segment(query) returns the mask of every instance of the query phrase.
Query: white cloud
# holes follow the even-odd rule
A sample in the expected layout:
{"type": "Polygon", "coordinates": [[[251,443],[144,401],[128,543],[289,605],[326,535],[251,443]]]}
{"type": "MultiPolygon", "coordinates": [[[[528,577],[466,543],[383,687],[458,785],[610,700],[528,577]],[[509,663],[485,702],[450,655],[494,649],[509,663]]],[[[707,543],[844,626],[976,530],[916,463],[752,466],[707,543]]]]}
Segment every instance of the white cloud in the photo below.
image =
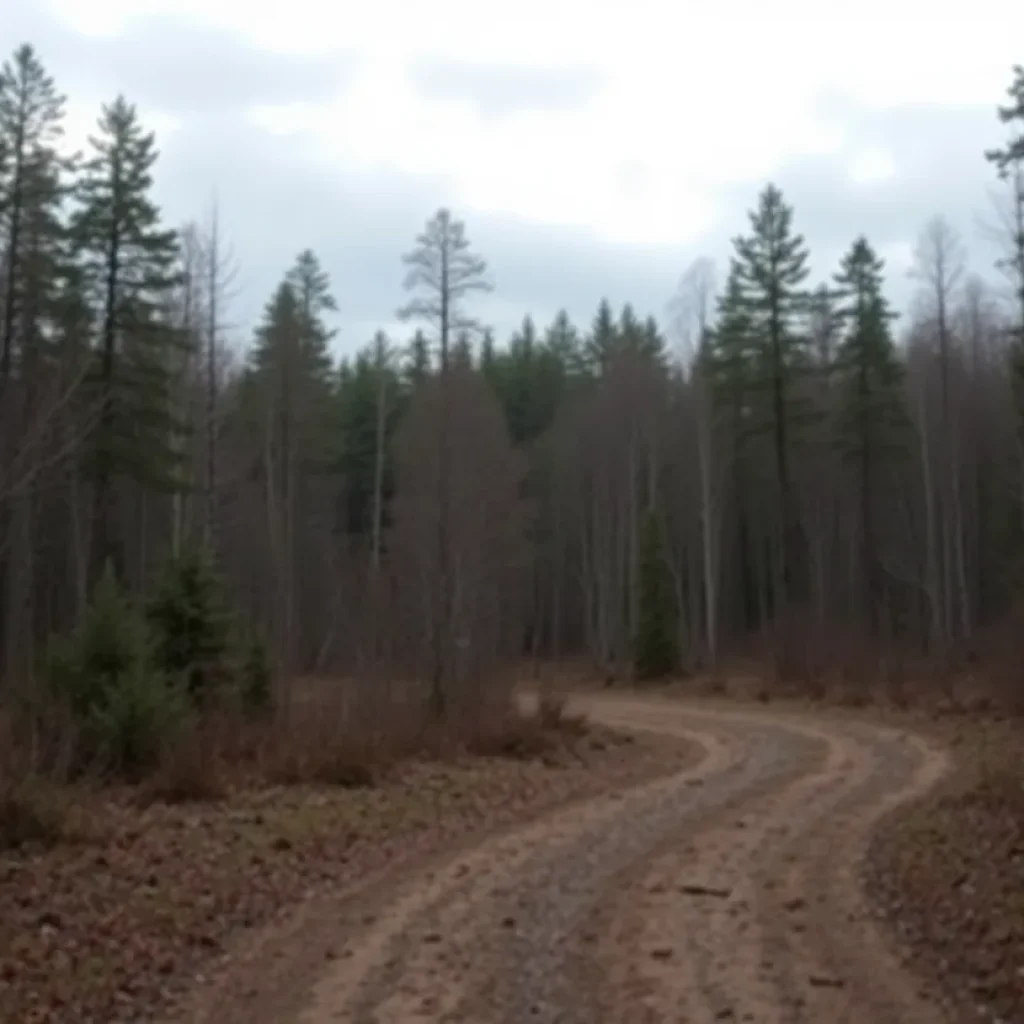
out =
{"type": "Polygon", "coordinates": [[[863,185],[888,180],[896,174],[897,168],[891,155],[882,149],[871,147],[862,150],[854,154],[849,170],[850,179],[857,185],[863,185]]]}
{"type": "Polygon", "coordinates": [[[915,261],[915,243],[911,241],[899,241],[880,246],[879,255],[885,262],[890,278],[898,276],[906,277],[910,273],[915,261]]]}
{"type": "Polygon", "coordinates": [[[842,153],[855,183],[875,181],[899,172],[886,153],[851,149],[843,125],[820,109],[821,96],[838,95],[875,108],[927,101],[942,104],[995,103],[1003,93],[1024,27],[1024,7],[1016,0],[978,0],[960,17],[944,17],[923,0],[865,0],[850,17],[823,15],[821,2],[779,0],[768,17],[760,0],[719,3],[634,0],[627,6],[583,0],[536,0],[483,4],[476,0],[376,0],[372,3],[335,0],[177,0],[50,0],[50,6],[86,34],[115,34],[133,17],[162,13],[237,32],[263,48],[307,53],[354,52],[361,61],[354,80],[330,104],[254,109],[251,117],[269,130],[301,137],[326,162],[442,178],[457,208],[513,215],[529,221],[587,227],[605,241],[681,245],[701,233],[716,216],[715,193],[724,184],[764,181],[794,156],[842,153]],[[599,69],[604,86],[575,109],[527,110],[484,119],[468,100],[424,96],[408,72],[414,57],[426,56],[502,65],[599,69]]]}

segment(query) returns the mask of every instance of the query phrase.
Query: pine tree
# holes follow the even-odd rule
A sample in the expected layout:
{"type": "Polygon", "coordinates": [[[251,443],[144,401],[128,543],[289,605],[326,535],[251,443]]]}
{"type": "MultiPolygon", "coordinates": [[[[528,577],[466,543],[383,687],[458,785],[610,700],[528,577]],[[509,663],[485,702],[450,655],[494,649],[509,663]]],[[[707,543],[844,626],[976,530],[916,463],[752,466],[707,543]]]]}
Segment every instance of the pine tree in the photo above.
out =
{"type": "Polygon", "coordinates": [[[29,467],[40,453],[29,451],[49,382],[53,382],[55,321],[63,298],[62,280],[68,267],[66,236],[62,207],[71,162],[60,157],[57,146],[63,134],[64,101],[30,45],[21,45],[0,69],[0,253],[0,435],[0,649],[7,655],[0,669],[10,680],[30,676],[34,659],[32,626],[38,581],[32,571],[39,492],[29,467]]]}
{"type": "Polygon", "coordinates": [[[228,676],[227,659],[232,625],[221,583],[207,549],[195,549],[168,560],[156,590],[146,606],[145,613],[153,639],[155,664],[172,680],[182,680],[190,700],[198,706],[209,703],[228,676]]]}
{"type": "Polygon", "coordinates": [[[493,368],[495,360],[495,343],[493,329],[487,328],[483,333],[480,349],[480,369],[486,378],[490,379],[489,376],[493,368]]]}
{"type": "Polygon", "coordinates": [[[903,400],[903,367],[896,353],[889,326],[894,317],[882,292],[884,261],[876,255],[865,237],[857,238],[844,258],[835,279],[841,302],[836,312],[845,326],[845,335],[837,348],[835,365],[839,397],[838,445],[844,457],[856,464],[859,474],[859,503],[864,574],[863,594],[865,620],[873,630],[877,625],[878,606],[881,599],[881,568],[876,531],[875,500],[880,488],[880,473],[896,453],[905,452],[905,431],[909,424],[903,400]]]}
{"type": "Polygon", "coordinates": [[[493,356],[485,376],[497,395],[513,442],[518,445],[532,445],[548,430],[554,421],[567,379],[567,370],[558,352],[546,342],[541,342],[532,318],[527,316],[505,350],[493,356]]]}
{"type": "Polygon", "coordinates": [[[274,553],[275,605],[275,653],[283,667],[290,670],[294,659],[299,548],[298,511],[311,474],[321,474],[337,464],[340,449],[336,399],[328,346],[331,335],[323,317],[335,308],[328,281],[313,253],[302,252],[266,307],[262,321],[257,328],[246,377],[246,415],[252,429],[262,436],[262,471],[269,540],[274,553]]]}
{"type": "Polygon", "coordinates": [[[1009,352],[1009,370],[1017,418],[1018,443],[1024,443],[1024,64],[1013,67],[1013,79],[1007,91],[1009,103],[998,108],[999,121],[1008,127],[1010,135],[1005,147],[987,151],[985,157],[996,167],[998,175],[1010,185],[1010,232],[1006,254],[997,264],[1010,280],[1016,300],[1012,342],[1009,352]]]}
{"type": "Polygon", "coordinates": [[[649,315],[643,322],[640,337],[640,351],[648,358],[663,366],[667,358],[665,339],[654,317],[649,315]]]}
{"type": "Polygon", "coordinates": [[[577,381],[586,376],[587,371],[585,354],[579,333],[565,310],[559,310],[552,324],[546,329],[544,343],[547,349],[559,363],[567,380],[577,381]]]}
{"type": "Polygon", "coordinates": [[[754,443],[761,437],[768,421],[764,411],[764,390],[759,381],[760,338],[755,331],[755,322],[746,303],[737,263],[733,261],[723,294],[719,300],[716,325],[704,341],[701,350],[705,373],[711,389],[715,420],[724,426],[731,446],[730,464],[736,524],[736,547],[739,572],[739,591],[743,622],[748,631],[757,627],[759,614],[749,513],[751,465],[754,461],[754,443]]]}
{"type": "MultiPolygon", "coordinates": [[[[332,426],[330,415],[332,403],[330,381],[333,368],[329,345],[337,332],[326,325],[325,317],[338,309],[332,292],[329,277],[312,251],[307,249],[299,253],[292,268],[285,277],[285,284],[292,290],[296,307],[296,333],[289,372],[295,373],[291,380],[295,387],[296,411],[301,410],[299,420],[301,427],[295,441],[300,448],[300,461],[304,466],[322,470],[327,468],[329,457],[329,437],[332,426]]],[[[279,352],[279,358],[288,358],[287,354],[279,352]]]]}
{"type": "Polygon", "coordinates": [[[394,486],[391,441],[400,410],[400,382],[382,331],[374,340],[357,354],[347,379],[338,392],[342,454],[340,467],[344,479],[347,532],[373,547],[376,477],[380,471],[381,527],[387,526],[390,501],[394,486]],[[378,447],[383,460],[378,467],[378,447]]]}
{"type": "Polygon", "coordinates": [[[1006,173],[1024,160],[1024,65],[1015,65],[1013,69],[1013,80],[1007,90],[1008,104],[998,107],[998,115],[1001,122],[1009,127],[1011,133],[1005,148],[986,151],[986,158],[996,166],[1000,173],[1006,173]]]}
{"type": "Polygon", "coordinates": [[[171,417],[172,355],[184,342],[162,315],[164,302],[175,282],[176,232],[161,228],[159,209],[151,198],[152,170],[158,156],[153,133],[144,131],[135,108],[121,96],[103,108],[77,190],[78,205],[71,222],[72,238],[81,263],[85,288],[96,311],[99,333],[95,380],[100,418],[93,452],[94,500],[93,573],[110,558],[119,573],[123,560],[113,532],[114,480],[123,473],[147,484],[169,489],[180,487],[179,436],[183,428],[171,417]]]}
{"type": "Polygon", "coordinates": [[[420,386],[426,380],[430,373],[430,356],[429,343],[422,329],[417,329],[407,348],[405,371],[406,382],[413,391],[420,386]]]}
{"type": "Polygon", "coordinates": [[[45,309],[44,294],[54,287],[61,255],[60,244],[63,232],[60,217],[64,174],[69,164],[60,157],[56,148],[62,136],[65,98],[60,94],[30,45],[24,43],[0,69],[0,219],[4,240],[4,263],[2,329],[0,336],[0,393],[12,372],[17,334],[26,346],[39,342],[39,318],[45,309]]]}
{"type": "Polygon", "coordinates": [[[120,587],[110,564],[103,568],[85,615],[74,632],[53,642],[47,661],[47,684],[52,694],[65,704],[79,730],[76,754],[79,767],[133,774],[155,762],[168,735],[184,721],[186,707],[182,694],[154,664],[152,641],[142,617],[120,587]]]}
{"type": "Polygon", "coordinates": [[[809,366],[806,335],[801,332],[799,321],[807,308],[807,298],[802,286],[808,274],[808,251],[802,236],[792,229],[792,212],[779,189],[769,184],[761,193],[757,210],[750,214],[751,234],[735,238],[737,284],[758,345],[759,377],[769,396],[769,418],[778,496],[778,517],[783,540],[780,554],[779,595],[784,603],[806,596],[804,539],[795,500],[791,466],[795,429],[806,415],[796,402],[796,377],[809,366]]]}
{"type": "Polygon", "coordinates": [[[329,345],[334,333],[325,322],[325,315],[337,309],[328,280],[314,254],[308,250],[301,253],[265,308],[263,319],[256,331],[254,344],[249,354],[249,374],[260,395],[259,409],[273,409],[276,413],[273,429],[278,444],[305,467],[324,468],[329,450],[333,371],[329,345]]]}
{"type": "Polygon", "coordinates": [[[647,680],[664,677],[674,671],[678,659],[673,588],[665,555],[661,524],[656,512],[653,508],[648,511],[642,527],[638,584],[639,588],[637,630],[634,640],[634,670],[638,678],[647,680]]]}
{"type": "Polygon", "coordinates": [[[607,371],[619,347],[620,335],[611,307],[607,299],[602,299],[591,325],[591,330],[584,347],[587,361],[593,372],[600,376],[607,371]]]}
{"type": "Polygon", "coordinates": [[[503,369],[497,389],[505,411],[506,421],[513,443],[522,444],[533,439],[537,432],[535,409],[534,375],[539,346],[536,328],[532,318],[528,314],[523,320],[518,331],[513,334],[503,361],[503,369]]]}
{"type": "Polygon", "coordinates": [[[463,329],[456,333],[451,353],[451,367],[463,370],[473,370],[473,355],[472,338],[469,330],[463,329]]]}

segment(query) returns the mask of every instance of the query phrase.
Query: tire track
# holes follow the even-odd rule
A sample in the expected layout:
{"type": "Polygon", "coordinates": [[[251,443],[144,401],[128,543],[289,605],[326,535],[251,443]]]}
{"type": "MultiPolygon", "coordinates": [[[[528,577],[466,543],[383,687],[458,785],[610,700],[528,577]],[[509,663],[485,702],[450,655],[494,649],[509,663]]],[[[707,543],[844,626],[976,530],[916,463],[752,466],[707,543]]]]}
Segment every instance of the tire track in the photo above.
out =
{"type": "Polygon", "coordinates": [[[871,756],[872,773],[847,795],[829,818],[813,848],[801,858],[793,858],[780,879],[779,893],[786,905],[799,901],[803,927],[790,930],[787,964],[800,966],[804,983],[803,997],[792,1019],[805,1024],[826,1019],[841,1024],[868,1020],[882,1024],[934,1024],[945,1016],[912,976],[904,971],[899,958],[866,909],[859,882],[860,867],[873,829],[886,813],[899,804],[920,795],[937,782],[948,766],[945,756],[920,740],[878,732],[859,737],[871,756]]]}
{"type": "Polygon", "coordinates": [[[944,1017],[905,974],[866,913],[857,883],[857,867],[875,823],[893,807],[927,790],[945,771],[945,758],[922,743],[882,729],[848,723],[814,724],[795,716],[788,722],[795,734],[827,746],[827,757],[804,759],[803,773],[783,779],[783,786],[738,802],[743,817],[732,825],[701,821],[701,835],[650,863],[640,882],[635,880],[604,914],[615,926],[600,965],[609,979],[599,1019],[622,1023],[684,1020],[696,1024],[718,1021],[755,1021],[759,1024],[808,1024],[825,1021],[847,1024],[935,1024],[944,1017]],[[680,894],[679,877],[694,878],[691,900],[680,894]],[[626,961],[613,976],[608,966],[617,959],[626,961]]]}
{"type": "Polygon", "coordinates": [[[480,966],[494,967],[493,958],[484,955],[505,943],[509,920],[515,920],[516,904],[539,859],[572,845],[580,834],[595,836],[617,832],[613,823],[649,803],[658,803],[687,779],[722,770],[737,754],[712,736],[692,736],[705,752],[694,769],[622,794],[612,794],[545,818],[524,829],[489,841],[440,870],[433,877],[413,879],[400,896],[374,916],[365,933],[350,941],[343,951],[343,963],[323,980],[301,1020],[302,1024],[336,1021],[352,1024],[382,1024],[424,1017],[438,1021],[450,1018],[457,1007],[467,1005],[468,976],[476,976],[474,1002],[479,1003],[481,990],[490,989],[495,973],[480,966]]]}
{"type": "Polygon", "coordinates": [[[878,727],[787,714],[692,708],[663,699],[590,698],[588,712],[603,724],[687,736],[702,746],[704,758],[694,767],[665,779],[588,801],[487,841],[429,874],[410,875],[401,889],[354,908],[342,954],[316,988],[299,1024],[404,1024],[416,1020],[471,1024],[655,1024],[661,1022],[755,1021],[759,1024],[897,1024],[933,1024],[943,1018],[904,975],[863,909],[856,881],[858,860],[879,817],[935,782],[946,768],[944,758],[925,744],[878,727]]]}

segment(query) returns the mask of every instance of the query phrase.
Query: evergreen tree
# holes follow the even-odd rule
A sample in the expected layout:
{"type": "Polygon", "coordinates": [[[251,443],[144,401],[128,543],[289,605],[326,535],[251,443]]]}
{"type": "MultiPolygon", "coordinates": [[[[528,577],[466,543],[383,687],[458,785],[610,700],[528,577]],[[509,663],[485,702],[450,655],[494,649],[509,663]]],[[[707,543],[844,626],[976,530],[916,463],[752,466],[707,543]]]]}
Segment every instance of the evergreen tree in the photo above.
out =
{"type": "Polygon", "coordinates": [[[495,343],[493,330],[487,328],[483,333],[480,352],[480,368],[485,377],[490,379],[489,376],[493,368],[495,359],[495,343]]]}
{"type": "MultiPolygon", "coordinates": [[[[324,470],[330,463],[332,444],[332,390],[330,384],[333,366],[329,345],[337,332],[326,325],[325,316],[337,311],[337,304],[331,290],[329,277],[312,251],[307,249],[299,253],[292,268],[286,275],[284,283],[292,290],[296,308],[294,347],[291,351],[292,360],[287,370],[295,387],[296,409],[301,411],[302,434],[297,440],[302,447],[301,463],[310,468],[324,470]]],[[[288,361],[288,354],[281,352],[277,356],[288,361]]]]}
{"type": "Polygon", "coordinates": [[[642,527],[638,581],[639,588],[637,630],[634,640],[634,671],[640,679],[653,679],[667,676],[676,668],[678,657],[676,634],[674,599],[670,574],[665,555],[661,524],[656,512],[653,508],[648,511],[642,527]]]}
{"type": "Polygon", "coordinates": [[[256,436],[262,436],[260,463],[270,547],[273,552],[274,652],[284,670],[290,671],[294,665],[297,628],[297,580],[305,567],[298,518],[313,478],[336,466],[341,449],[333,378],[327,346],[331,334],[323,318],[334,307],[327,280],[313,255],[305,251],[279,285],[257,329],[245,382],[245,415],[256,436]]]}
{"type": "Polygon", "coordinates": [[[27,357],[30,349],[37,355],[42,336],[41,317],[49,310],[64,254],[61,244],[63,235],[60,206],[64,196],[64,174],[70,167],[59,155],[56,147],[63,135],[64,100],[31,46],[24,43],[0,69],[0,227],[4,236],[3,301],[0,319],[0,393],[12,373],[16,340],[19,334],[27,357]]]}
{"type": "Polygon", "coordinates": [[[1010,185],[1010,235],[1006,253],[997,264],[1010,280],[1014,293],[1016,306],[1012,330],[1013,336],[1008,356],[1010,377],[1017,418],[1018,443],[1024,443],[1024,64],[1013,67],[1013,79],[1007,91],[1009,103],[998,108],[999,121],[1009,129],[1009,137],[1004,148],[987,151],[985,157],[996,167],[998,175],[1010,185]]]}
{"type": "Polygon", "coordinates": [[[1024,65],[1015,65],[1013,69],[1013,79],[1007,90],[1008,103],[998,108],[999,120],[1009,128],[1010,136],[1004,148],[986,151],[986,158],[993,163],[1002,174],[1008,173],[1024,160],[1024,65]]]}
{"type": "Polygon", "coordinates": [[[484,375],[498,396],[513,443],[528,446],[541,437],[553,424],[566,386],[568,371],[559,350],[540,340],[532,318],[527,316],[505,350],[493,356],[484,375]]]}
{"type": "Polygon", "coordinates": [[[99,422],[95,439],[93,568],[95,573],[109,557],[119,572],[122,560],[113,525],[115,479],[122,472],[151,485],[172,489],[180,486],[179,439],[183,427],[172,418],[172,353],[184,342],[160,314],[175,280],[176,232],[161,228],[159,211],[151,197],[152,169],[158,157],[154,134],[143,129],[135,107],[121,97],[103,108],[78,187],[78,204],[71,221],[72,238],[81,264],[85,288],[95,309],[99,332],[95,381],[98,394],[99,422]]]}
{"type": "Polygon", "coordinates": [[[168,560],[156,591],[147,604],[145,614],[153,639],[155,664],[173,680],[182,680],[190,700],[199,706],[209,702],[228,677],[227,659],[232,625],[221,584],[207,549],[196,549],[168,560]]]}
{"type": "Polygon", "coordinates": [[[463,329],[456,334],[452,349],[451,366],[465,370],[473,370],[473,356],[471,336],[469,330],[463,329]]]}
{"type": "Polygon", "coordinates": [[[497,390],[505,412],[506,421],[513,443],[520,444],[533,439],[538,431],[537,417],[535,411],[537,397],[534,390],[536,363],[538,352],[538,337],[533,319],[528,314],[523,320],[519,330],[513,334],[503,361],[503,372],[500,376],[497,390]]]}
{"type": "Polygon", "coordinates": [[[241,671],[241,694],[243,705],[252,712],[263,713],[271,710],[274,705],[273,676],[266,644],[258,633],[253,632],[245,643],[241,671]]]}
{"type": "Polygon", "coordinates": [[[68,262],[62,203],[65,196],[70,162],[61,158],[56,147],[63,133],[64,101],[30,45],[22,45],[0,69],[0,331],[0,646],[7,656],[0,669],[10,679],[29,677],[34,659],[32,620],[37,594],[31,568],[35,544],[37,486],[26,478],[25,451],[39,415],[40,397],[54,377],[54,336],[68,262]]]}
{"type": "Polygon", "coordinates": [[[337,332],[327,327],[324,318],[327,313],[337,312],[337,303],[331,291],[329,275],[322,268],[318,258],[312,250],[306,249],[299,253],[293,266],[286,275],[285,282],[293,291],[298,309],[300,335],[299,340],[306,364],[313,373],[323,375],[329,371],[331,363],[328,345],[337,332]]]}
{"type": "Polygon", "coordinates": [[[386,353],[386,338],[379,332],[379,337],[358,353],[348,378],[339,390],[342,447],[341,470],[344,478],[347,532],[369,543],[373,529],[374,494],[377,468],[378,428],[383,427],[383,462],[381,469],[382,527],[388,524],[390,501],[394,486],[391,441],[401,411],[399,377],[386,353]]]}
{"type": "Polygon", "coordinates": [[[642,345],[643,327],[634,310],[632,304],[627,302],[621,309],[618,322],[618,351],[641,351],[642,345]]]}
{"type": "Polygon", "coordinates": [[[564,377],[568,380],[578,380],[584,377],[587,371],[585,354],[580,336],[565,310],[559,310],[552,324],[545,331],[544,345],[561,366],[564,377]]]}
{"type": "Polygon", "coordinates": [[[405,377],[408,384],[412,389],[418,388],[426,379],[430,372],[430,358],[429,343],[422,329],[417,329],[408,346],[406,361],[405,377]]]}
{"type": "Polygon", "coordinates": [[[648,317],[642,322],[637,316],[631,304],[626,303],[621,311],[618,325],[616,350],[620,352],[632,352],[660,364],[665,360],[665,342],[653,317],[648,317]]]}
{"type": "Polygon", "coordinates": [[[262,323],[258,326],[249,358],[250,380],[259,393],[258,410],[273,409],[276,413],[271,430],[283,454],[305,468],[324,469],[329,465],[333,442],[331,412],[333,406],[332,367],[329,344],[334,333],[325,323],[325,315],[337,309],[327,278],[314,254],[308,250],[300,253],[265,309],[262,323]]]}
{"type": "Polygon", "coordinates": [[[584,347],[588,364],[597,375],[603,375],[610,365],[619,346],[619,331],[608,299],[602,299],[591,325],[591,330],[584,347]]]}
{"type": "Polygon", "coordinates": [[[875,504],[880,488],[880,474],[895,453],[905,452],[905,431],[909,424],[903,400],[903,367],[897,356],[889,325],[894,317],[882,293],[884,264],[863,236],[856,240],[846,255],[835,278],[841,300],[837,313],[846,330],[836,354],[836,372],[839,395],[838,443],[843,456],[856,464],[859,474],[859,507],[864,578],[863,594],[866,622],[875,629],[881,594],[881,566],[876,528],[875,504]]]}
{"type": "Polygon", "coordinates": [[[779,524],[783,537],[778,585],[783,602],[806,597],[806,562],[802,532],[793,489],[792,456],[795,428],[806,415],[797,401],[796,377],[809,366],[806,337],[799,322],[807,307],[807,298],[802,286],[808,274],[808,252],[802,235],[793,232],[791,211],[779,189],[770,184],[762,191],[757,209],[750,215],[751,234],[734,239],[737,285],[758,344],[758,373],[769,399],[768,410],[777,487],[779,524]]]}
{"type": "Polygon", "coordinates": [[[665,338],[662,334],[654,317],[649,315],[643,322],[640,333],[640,351],[646,356],[660,365],[664,364],[667,358],[665,338]]]}
{"type": "Polygon", "coordinates": [[[109,563],[101,572],[85,615],[73,633],[52,643],[47,664],[47,682],[52,694],[65,704],[80,732],[75,753],[79,767],[133,774],[154,764],[168,735],[183,722],[186,709],[181,693],[154,664],[152,642],[144,620],[120,587],[109,563]]]}
{"type": "Polygon", "coordinates": [[[753,549],[750,524],[748,520],[752,471],[755,444],[763,434],[768,421],[764,411],[764,390],[759,381],[760,338],[755,331],[755,321],[746,303],[737,262],[733,260],[723,293],[719,300],[716,325],[702,345],[704,367],[711,389],[716,421],[724,425],[731,447],[729,463],[731,469],[739,578],[738,591],[744,627],[751,631],[759,624],[753,549]]]}

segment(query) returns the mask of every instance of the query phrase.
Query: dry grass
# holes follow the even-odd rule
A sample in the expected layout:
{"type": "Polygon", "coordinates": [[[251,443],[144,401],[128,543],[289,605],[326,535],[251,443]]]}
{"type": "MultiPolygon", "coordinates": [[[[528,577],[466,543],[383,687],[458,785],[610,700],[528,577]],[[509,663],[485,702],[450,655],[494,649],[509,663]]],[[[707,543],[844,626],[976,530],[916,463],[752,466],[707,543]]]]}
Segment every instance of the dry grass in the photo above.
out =
{"type": "Polygon", "coordinates": [[[23,717],[0,711],[0,851],[16,849],[26,845],[49,846],[63,838],[68,811],[68,801],[62,787],[57,782],[57,764],[45,756],[47,750],[33,731],[26,732],[23,717]]]}
{"type": "MultiPolygon", "coordinates": [[[[414,685],[369,686],[348,680],[303,679],[294,687],[290,701],[275,714],[256,719],[229,705],[209,709],[185,731],[172,737],[161,751],[156,767],[133,791],[137,806],[217,801],[236,791],[309,784],[357,788],[375,786],[390,776],[399,764],[418,759],[451,759],[464,755],[557,761],[587,731],[583,719],[566,713],[565,699],[549,693],[528,709],[516,700],[510,689],[498,688],[453,705],[442,718],[430,713],[422,689],[414,685]]],[[[28,743],[7,715],[0,720],[0,846],[12,847],[27,838],[52,841],[60,837],[55,815],[63,781],[53,757],[40,761],[37,729],[28,743]]]]}
{"type": "Polygon", "coordinates": [[[460,840],[477,829],[502,827],[571,799],[674,770],[688,754],[676,741],[631,742],[566,713],[565,702],[550,696],[519,712],[507,699],[438,723],[401,701],[389,739],[382,704],[352,698],[353,689],[322,680],[311,687],[318,697],[262,723],[210,715],[188,742],[169,749],[157,773],[141,788],[96,786],[76,796],[89,827],[88,840],[0,856],[5,913],[0,913],[0,1020],[36,1021],[165,1019],[158,1010],[199,972],[206,974],[239,933],[261,926],[304,895],[334,885],[348,885],[406,857],[420,857],[460,840]],[[353,785],[352,768],[372,775],[374,786],[353,785]]]}
{"type": "Polygon", "coordinates": [[[19,849],[24,846],[51,846],[64,837],[67,812],[67,803],[63,793],[44,779],[27,777],[15,778],[0,775],[0,852],[19,849]]]}

